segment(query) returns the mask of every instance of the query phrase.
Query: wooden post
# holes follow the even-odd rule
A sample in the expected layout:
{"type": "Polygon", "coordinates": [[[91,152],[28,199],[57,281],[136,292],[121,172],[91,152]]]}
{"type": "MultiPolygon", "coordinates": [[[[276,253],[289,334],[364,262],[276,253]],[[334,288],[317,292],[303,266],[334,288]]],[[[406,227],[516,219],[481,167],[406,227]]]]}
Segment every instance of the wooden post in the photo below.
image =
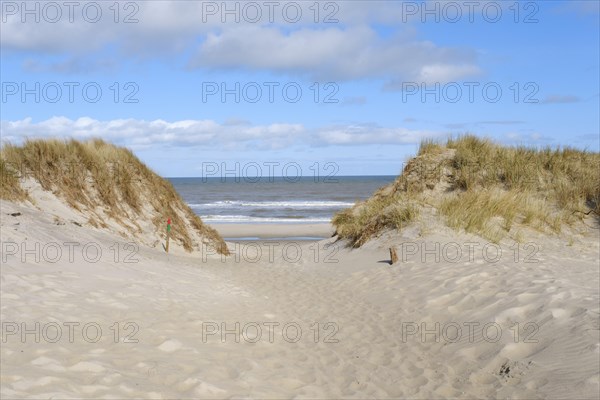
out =
{"type": "Polygon", "coordinates": [[[389,248],[390,254],[390,265],[391,265],[395,264],[398,260],[397,252],[394,246],[389,248]]]}
{"type": "Polygon", "coordinates": [[[171,227],[171,219],[169,218],[167,222],[167,231],[166,244],[165,249],[168,254],[169,251],[169,243],[171,227]]]}

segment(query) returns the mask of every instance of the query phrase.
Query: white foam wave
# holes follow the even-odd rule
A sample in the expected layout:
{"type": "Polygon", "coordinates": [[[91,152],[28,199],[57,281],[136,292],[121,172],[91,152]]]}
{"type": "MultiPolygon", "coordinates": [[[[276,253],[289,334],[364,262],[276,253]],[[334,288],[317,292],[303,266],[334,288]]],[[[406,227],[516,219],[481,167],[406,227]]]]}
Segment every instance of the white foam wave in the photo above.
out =
{"type": "Polygon", "coordinates": [[[223,222],[229,222],[233,223],[240,222],[253,222],[276,223],[326,223],[330,222],[330,218],[283,218],[261,217],[254,217],[242,215],[200,215],[201,219],[205,222],[212,222],[216,223],[223,222]]]}
{"type": "Polygon", "coordinates": [[[330,201],[266,201],[262,202],[260,201],[256,202],[238,201],[216,201],[218,202],[199,204],[195,203],[189,204],[190,207],[201,208],[205,208],[209,207],[216,208],[256,207],[273,208],[319,208],[350,207],[355,204],[350,202],[330,201]]]}

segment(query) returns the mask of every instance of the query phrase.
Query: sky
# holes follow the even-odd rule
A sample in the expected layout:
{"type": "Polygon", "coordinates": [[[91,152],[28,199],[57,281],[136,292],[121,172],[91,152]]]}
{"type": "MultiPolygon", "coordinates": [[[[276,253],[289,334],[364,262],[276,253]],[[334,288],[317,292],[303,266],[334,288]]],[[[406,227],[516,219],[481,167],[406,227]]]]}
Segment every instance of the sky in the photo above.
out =
{"type": "Polygon", "coordinates": [[[600,1],[118,1],[1,1],[0,5],[1,83],[1,142],[21,143],[25,138],[101,138],[130,149],[160,175],[168,177],[221,176],[226,173],[244,176],[300,174],[307,176],[348,175],[397,175],[423,139],[443,140],[449,136],[470,133],[509,145],[568,146],[600,152],[600,1]]]}

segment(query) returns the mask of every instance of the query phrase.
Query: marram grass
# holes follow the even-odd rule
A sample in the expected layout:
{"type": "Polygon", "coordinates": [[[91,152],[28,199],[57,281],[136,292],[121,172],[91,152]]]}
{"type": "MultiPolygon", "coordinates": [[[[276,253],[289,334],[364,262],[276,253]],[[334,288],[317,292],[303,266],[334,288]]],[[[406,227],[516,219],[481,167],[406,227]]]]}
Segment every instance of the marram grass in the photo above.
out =
{"type": "Polygon", "coordinates": [[[489,140],[469,135],[450,139],[445,144],[429,140],[422,142],[417,157],[411,160],[402,173],[392,185],[382,189],[371,198],[335,215],[333,221],[339,237],[350,241],[351,245],[357,247],[387,229],[400,229],[416,218],[425,205],[434,207],[448,226],[478,234],[497,243],[515,228],[526,226],[545,232],[559,233],[564,226],[576,224],[587,215],[595,215],[596,223],[600,223],[600,154],[568,148],[556,149],[538,149],[523,147],[507,147],[499,145],[489,140]]]}
{"type": "MultiPolygon", "coordinates": [[[[199,217],[185,204],[170,182],[156,174],[138,159],[130,150],[112,145],[99,139],[83,142],[72,140],[28,140],[21,146],[10,144],[4,144],[0,152],[0,198],[15,201],[26,200],[27,195],[20,186],[19,177],[31,177],[37,180],[44,189],[52,191],[75,209],[103,207],[114,220],[125,219],[136,224],[135,220],[143,208],[149,208],[154,215],[153,222],[157,230],[162,231],[167,218],[172,218],[174,226],[185,226],[183,219],[188,220],[196,231],[207,239],[222,253],[228,253],[225,243],[215,230],[203,224],[199,217]],[[180,210],[181,215],[175,210],[180,210]]],[[[172,231],[172,239],[180,242],[187,251],[192,251],[192,239],[186,229],[172,231]]],[[[94,225],[103,225],[91,218],[90,223],[94,225]]]]}

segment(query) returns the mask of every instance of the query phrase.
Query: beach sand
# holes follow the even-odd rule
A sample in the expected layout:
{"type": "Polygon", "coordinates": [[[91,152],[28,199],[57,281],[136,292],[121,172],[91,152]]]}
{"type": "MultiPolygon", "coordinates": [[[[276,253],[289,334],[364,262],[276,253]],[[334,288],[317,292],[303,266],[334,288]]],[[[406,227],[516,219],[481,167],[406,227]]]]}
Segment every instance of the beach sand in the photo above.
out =
{"type": "MultiPolygon", "coordinates": [[[[497,247],[480,238],[439,228],[422,237],[418,231],[408,229],[402,236],[388,233],[355,251],[332,239],[318,241],[248,241],[229,244],[233,255],[188,255],[182,252],[167,254],[160,248],[125,247],[122,237],[68,222],[58,226],[51,213],[4,201],[1,206],[2,250],[1,284],[2,358],[1,398],[511,398],[599,398],[600,349],[599,339],[599,237],[578,237],[573,243],[541,236],[511,248],[510,242],[497,247]],[[397,246],[401,262],[389,266],[389,245],[397,246]]],[[[217,225],[224,237],[330,236],[329,226],[303,226],[301,231],[289,227],[217,225]]]]}
{"type": "Polygon", "coordinates": [[[264,239],[291,238],[303,238],[322,239],[331,237],[335,230],[329,223],[305,223],[265,224],[257,223],[253,224],[233,223],[213,224],[212,226],[220,233],[223,238],[240,239],[240,238],[247,239],[251,238],[264,239]]]}

